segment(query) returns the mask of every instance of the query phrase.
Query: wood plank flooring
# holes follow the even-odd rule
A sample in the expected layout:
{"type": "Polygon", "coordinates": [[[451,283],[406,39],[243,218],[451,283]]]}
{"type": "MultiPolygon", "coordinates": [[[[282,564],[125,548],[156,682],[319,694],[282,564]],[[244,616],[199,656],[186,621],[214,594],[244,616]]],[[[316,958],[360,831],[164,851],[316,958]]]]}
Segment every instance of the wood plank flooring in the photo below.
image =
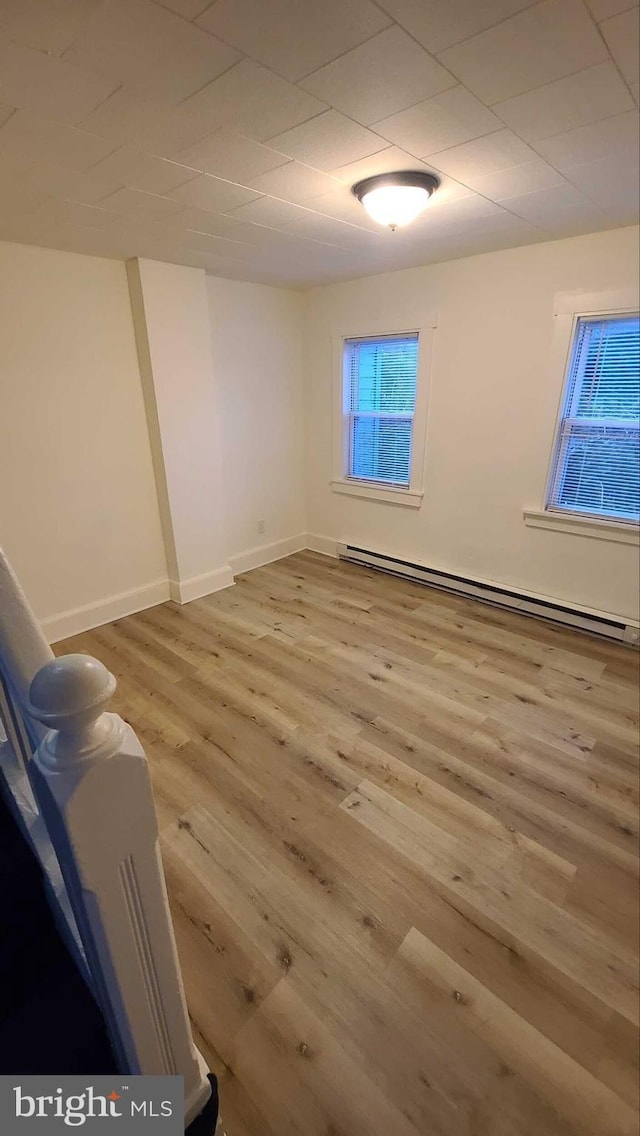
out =
{"type": "Polygon", "coordinates": [[[636,1136],[638,1099],[638,656],[629,649],[306,552],[239,577],[235,587],[182,607],[168,603],[58,645],[57,651],[84,650],[102,659],[118,677],[116,707],[140,735],[149,757],[161,829],[163,855],[192,1020],[199,1043],[219,1077],[227,1136],[636,1136]]]}

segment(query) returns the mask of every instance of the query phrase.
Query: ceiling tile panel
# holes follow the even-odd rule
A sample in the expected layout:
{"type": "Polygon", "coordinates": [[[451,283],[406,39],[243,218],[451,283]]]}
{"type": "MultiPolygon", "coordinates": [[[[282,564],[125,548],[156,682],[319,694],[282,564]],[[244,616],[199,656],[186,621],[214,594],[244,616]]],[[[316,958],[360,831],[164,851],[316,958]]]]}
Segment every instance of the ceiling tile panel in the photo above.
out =
{"type": "MultiPolygon", "coordinates": [[[[125,184],[144,191],[161,195],[167,194],[178,187],[194,180],[199,176],[199,171],[187,167],[181,164],[150,155],[143,155],[142,159],[135,164],[126,179],[125,184]]],[[[95,171],[99,172],[100,166],[95,171]]]]}
{"type": "Polygon", "coordinates": [[[502,128],[503,124],[499,118],[463,87],[459,85],[415,106],[374,124],[375,131],[418,156],[430,154],[461,144],[502,128]]]}
{"type": "Polygon", "coordinates": [[[572,237],[577,233],[590,233],[599,228],[608,228],[611,219],[591,201],[572,185],[565,184],[535,193],[524,193],[522,197],[510,198],[502,203],[507,210],[554,236],[561,234],[572,237]]]}
{"type": "MultiPolygon", "coordinates": [[[[610,228],[614,226],[613,219],[609,217],[604,210],[600,209],[593,202],[584,199],[562,209],[558,200],[553,208],[542,212],[533,222],[552,236],[574,236],[580,233],[592,233],[595,229],[610,228]]],[[[513,208],[519,215],[523,207],[515,197],[513,202],[507,202],[507,208],[513,208]]]]}
{"type": "Polygon", "coordinates": [[[446,203],[436,208],[435,199],[416,222],[405,229],[400,229],[392,234],[393,248],[408,257],[414,249],[423,249],[423,255],[430,256],[432,247],[438,243],[445,248],[451,241],[457,246],[460,241],[469,241],[478,233],[484,232],[506,215],[502,208],[477,194],[446,203]]]}
{"type": "Polygon", "coordinates": [[[386,148],[386,142],[381,137],[333,110],[329,110],[305,123],[271,139],[271,145],[301,162],[324,171],[328,171],[377,152],[386,148]]]}
{"type": "Polygon", "coordinates": [[[204,210],[191,206],[187,206],[170,218],[170,224],[181,229],[186,229],[216,236],[233,237],[233,233],[238,227],[238,222],[220,214],[204,210]]]}
{"type": "Polygon", "coordinates": [[[155,0],[155,2],[181,16],[189,20],[194,20],[206,10],[212,4],[212,0],[155,0]]]}
{"type": "Polygon", "coordinates": [[[175,159],[178,153],[200,141],[211,133],[213,123],[203,115],[195,113],[188,109],[188,101],[174,108],[155,116],[145,124],[140,126],[131,140],[140,150],[169,159],[175,159]]]}
{"type": "Polygon", "coordinates": [[[363,42],[390,24],[390,20],[377,5],[367,0],[324,0],[320,3],[302,3],[298,0],[219,0],[198,19],[197,24],[239,49],[243,53],[273,69],[288,79],[297,80],[321,67],[349,49],[363,42]]]}
{"type": "Polygon", "coordinates": [[[556,207],[552,212],[547,213],[537,223],[546,234],[554,239],[569,237],[595,231],[616,227],[617,222],[591,201],[561,209],[556,207]]]}
{"type": "Polygon", "coordinates": [[[639,9],[635,7],[601,23],[600,28],[611,53],[626,82],[637,89],[640,67],[640,40],[639,9]]]}
{"type": "Polygon", "coordinates": [[[566,178],[576,186],[592,201],[612,216],[621,225],[637,224],[638,216],[638,203],[640,192],[640,180],[638,159],[636,154],[623,151],[606,157],[567,168],[566,178]]]}
{"type": "Polygon", "coordinates": [[[633,100],[613,62],[605,62],[506,101],[494,104],[493,110],[515,133],[530,143],[633,109],[633,100]]]}
{"type": "Polygon", "coordinates": [[[442,66],[399,27],[391,27],[304,79],[301,84],[307,90],[365,126],[404,109],[455,84],[455,79],[442,66]]]}
{"type": "Polygon", "coordinates": [[[96,204],[121,187],[119,178],[97,176],[92,171],[82,172],[42,159],[19,174],[20,182],[26,191],[34,191],[45,195],[66,199],[71,199],[89,204],[96,204]]]}
{"type": "Polygon", "coordinates": [[[307,207],[323,214],[353,225],[357,225],[374,234],[380,234],[380,227],[368,214],[347,185],[340,185],[339,188],[309,199],[306,203],[307,207]]]}
{"type": "Polygon", "coordinates": [[[80,171],[88,169],[113,149],[113,143],[85,131],[40,117],[24,110],[18,110],[0,129],[0,169],[26,169],[40,162],[53,162],[80,171]]]}
{"type": "Polygon", "coordinates": [[[514,196],[563,185],[563,179],[561,174],[541,158],[534,158],[532,161],[487,175],[469,175],[466,184],[490,199],[501,203],[506,199],[514,196]]]}
{"type": "Polygon", "coordinates": [[[379,0],[380,6],[386,11],[422,45],[432,52],[438,52],[471,36],[532,5],[536,0],[454,0],[379,0]]]}
{"type": "Polygon", "coordinates": [[[325,110],[327,106],[298,87],[250,60],[244,60],[221,77],[205,87],[180,106],[184,116],[206,126],[202,138],[221,126],[261,142],[302,123],[325,110]]]}
{"type": "Polygon", "coordinates": [[[252,251],[250,246],[241,242],[220,236],[194,231],[187,230],[180,232],[178,239],[185,243],[187,247],[197,249],[217,255],[245,258],[251,255],[252,251]]]}
{"type": "Polygon", "coordinates": [[[109,231],[127,239],[166,242],[173,241],[176,245],[179,238],[179,230],[173,226],[173,215],[166,215],[164,219],[154,218],[138,212],[129,214],[123,214],[118,217],[109,231]]]}
{"type": "Polygon", "coordinates": [[[0,37],[0,102],[46,115],[72,125],[77,124],[115,90],[118,81],[87,72],[43,51],[34,50],[0,37]]]}
{"type": "Polygon", "coordinates": [[[638,7],[638,0],[586,0],[587,5],[597,22],[602,21],[620,13],[628,10],[633,7],[638,7]]]}
{"type": "Polygon", "coordinates": [[[69,46],[98,7],[101,0],[0,0],[0,34],[27,47],[53,54],[60,54],[69,46]]]}
{"type": "Polygon", "coordinates": [[[548,187],[533,191],[507,197],[501,203],[504,208],[533,224],[544,226],[548,221],[550,215],[581,205],[590,205],[589,201],[579,189],[564,180],[561,184],[548,187]]]}
{"type": "Polygon", "coordinates": [[[431,259],[438,252],[437,259],[448,259],[526,243],[545,238],[540,229],[498,207],[493,215],[463,224],[456,223],[446,227],[439,225],[425,226],[413,241],[404,240],[405,256],[409,257],[414,250],[419,256],[414,263],[424,263],[425,258],[431,259]]]}
{"type": "Polygon", "coordinates": [[[429,160],[435,168],[465,184],[469,184],[472,180],[533,161],[538,155],[525,143],[509,130],[504,129],[497,132],[430,156],[429,160]]]}
{"type": "Polygon", "coordinates": [[[20,176],[12,172],[8,172],[0,177],[0,219],[10,215],[29,213],[44,202],[47,197],[46,193],[34,186],[26,184],[20,176]]]}
{"type": "Polygon", "coordinates": [[[276,261],[284,256],[292,258],[297,257],[300,261],[304,261],[313,245],[310,241],[301,235],[294,235],[292,231],[287,231],[244,220],[238,222],[234,235],[235,239],[247,244],[253,249],[255,254],[273,257],[276,261]]]}
{"type": "Polygon", "coordinates": [[[91,172],[99,177],[118,179],[121,185],[128,186],[154,194],[163,195],[183,184],[198,177],[199,171],[165,159],[146,154],[132,147],[119,147],[92,168],[91,172]]]}
{"type": "Polygon", "coordinates": [[[326,193],[341,186],[337,179],[295,161],[289,163],[267,173],[249,180],[251,187],[262,192],[294,203],[303,204],[311,197],[326,193]]]}
{"type": "Polygon", "coordinates": [[[88,70],[99,72],[119,82],[133,86],[142,97],[184,99],[233,65],[240,57],[235,50],[150,0],[103,0],[96,12],[62,58],[88,70]]]}
{"type": "Polygon", "coordinates": [[[192,206],[211,212],[224,212],[251,201],[261,196],[258,192],[207,174],[201,174],[195,179],[171,192],[171,197],[183,205],[192,206]]]}
{"type": "Polygon", "coordinates": [[[176,255],[171,259],[175,262],[202,269],[212,274],[230,279],[245,280],[251,280],[259,283],[266,282],[259,274],[258,268],[248,263],[244,258],[224,256],[195,249],[185,248],[183,254],[182,250],[184,246],[178,245],[178,255],[182,256],[183,260],[176,260],[176,255]]]}
{"type": "Polygon", "coordinates": [[[83,117],[79,124],[85,129],[110,139],[116,144],[126,144],[136,141],[140,135],[172,110],[172,105],[168,100],[163,102],[144,98],[128,87],[120,87],[90,113],[83,117]]]}
{"type": "Polygon", "coordinates": [[[638,153],[638,114],[635,110],[595,123],[574,129],[536,143],[536,150],[560,171],[565,171],[568,167],[598,159],[622,152],[626,152],[632,157],[638,153]]]}
{"type": "MultiPolygon", "coordinates": [[[[443,200],[439,203],[436,194],[419,220],[415,230],[418,235],[422,228],[440,231],[448,226],[456,231],[467,226],[485,225],[489,219],[503,216],[501,206],[474,192],[464,196],[455,196],[448,200],[443,200]]],[[[410,240],[412,229],[406,229],[406,234],[410,240]]]]}
{"type": "Polygon", "coordinates": [[[248,179],[257,177],[290,162],[288,156],[279,153],[248,138],[223,128],[177,154],[177,159],[188,166],[226,179],[244,184],[248,179]]]}
{"type": "Polygon", "coordinates": [[[608,50],[581,0],[544,0],[531,8],[441,53],[439,58],[460,80],[488,105],[507,99],[608,59],[608,50]]]}
{"type": "Polygon", "coordinates": [[[332,176],[344,183],[350,185],[364,178],[378,173],[404,169],[421,168],[414,156],[398,147],[386,145],[385,148],[373,154],[336,168],[331,171],[332,176]]]}
{"type": "Polygon", "coordinates": [[[178,213],[181,207],[180,203],[169,198],[158,195],[149,194],[139,190],[127,187],[118,190],[106,197],[100,204],[105,208],[121,214],[130,214],[136,217],[153,221],[160,221],[178,213]]]}
{"type": "Polygon", "coordinates": [[[37,218],[32,214],[8,214],[3,211],[0,215],[0,240],[29,244],[33,244],[46,247],[45,235],[52,227],[46,219],[37,218]]]}
{"type": "Polygon", "coordinates": [[[308,211],[302,207],[285,201],[265,196],[260,199],[238,207],[229,213],[235,220],[252,222],[257,225],[274,228],[281,226],[288,226],[303,218],[308,211]]]}
{"type": "Polygon", "coordinates": [[[114,212],[92,205],[72,200],[50,199],[34,211],[34,217],[47,222],[50,228],[63,224],[75,224],[84,225],[94,228],[108,228],[117,221],[119,215],[114,212]]]}
{"type": "Polygon", "coordinates": [[[311,213],[295,222],[288,231],[308,238],[339,247],[367,250],[374,254],[379,248],[384,249],[392,235],[390,230],[378,229],[378,233],[374,234],[366,230],[332,217],[322,215],[318,213],[311,213]]]}
{"type": "Polygon", "coordinates": [[[137,249],[135,254],[189,266],[207,268],[218,260],[224,265],[249,259],[252,251],[249,247],[233,242],[197,233],[190,234],[176,229],[173,226],[150,222],[132,224],[132,218],[122,218],[118,225],[109,230],[109,234],[116,233],[122,243],[131,244],[137,249]]]}
{"type": "Polygon", "coordinates": [[[124,241],[112,226],[108,230],[88,226],[68,224],[62,224],[48,231],[41,243],[46,247],[104,257],[121,258],[144,254],[144,246],[142,242],[132,244],[130,240],[124,241]]]}

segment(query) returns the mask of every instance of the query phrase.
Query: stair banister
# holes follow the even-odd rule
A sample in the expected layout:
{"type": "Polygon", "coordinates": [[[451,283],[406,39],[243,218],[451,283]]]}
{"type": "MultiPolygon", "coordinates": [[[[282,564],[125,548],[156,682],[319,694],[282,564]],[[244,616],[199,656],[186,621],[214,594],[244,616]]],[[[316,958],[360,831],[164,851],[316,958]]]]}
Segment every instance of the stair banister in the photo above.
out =
{"type": "Polygon", "coordinates": [[[30,689],[31,714],[48,729],[33,758],[31,774],[35,792],[57,854],[86,955],[90,973],[123,1073],[183,1074],[185,1090],[185,1126],[202,1111],[211,1093],[206,1066],[193,1041],[181,978],[158,843],[158,829],[145,754],[133,730],[116,714],[104,712],[117,683],[102,663],[86,655],[66,655],[48,662],[37,672],[30,689]]]}

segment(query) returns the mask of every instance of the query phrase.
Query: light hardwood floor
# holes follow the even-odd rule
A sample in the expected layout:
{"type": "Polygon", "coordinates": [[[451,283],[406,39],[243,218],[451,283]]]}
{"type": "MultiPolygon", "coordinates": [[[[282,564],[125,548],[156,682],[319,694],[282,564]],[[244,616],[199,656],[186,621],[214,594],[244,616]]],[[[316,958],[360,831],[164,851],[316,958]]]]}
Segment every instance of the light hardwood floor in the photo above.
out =
{"type": "Polygon", "coordinates": [[[149,755],[161,828],[163,854],[191,1015],[199,1043],[219,1076],[227,1136],[637,1136],[637,799],[638,656],[625,648],[309,553],[302,553],[239,577],[236,587],[182,607],[168,603],[58,645],[57,651],[82,650],[99,656],[119,678],[116,708],[134,725],[149,755]]]}

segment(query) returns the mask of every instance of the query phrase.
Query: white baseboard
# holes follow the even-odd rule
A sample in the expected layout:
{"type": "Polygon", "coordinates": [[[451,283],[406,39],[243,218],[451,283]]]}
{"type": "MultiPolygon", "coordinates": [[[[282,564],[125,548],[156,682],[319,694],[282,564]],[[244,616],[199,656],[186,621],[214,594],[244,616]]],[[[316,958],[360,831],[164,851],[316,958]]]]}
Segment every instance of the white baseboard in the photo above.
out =
{"type": "Polygon", "coordinates": [[[213,571],[180,581],[169,580],[169,598],[182,604],[198,599],[233,585],[235,581],[231,566],[228,564],[213,571]]]}
{"type": "MultiPolygon", "coordinates": [[[[229,564],[214,571],[179,582],[161,579],[139,588],[47,617],[40,621],[44,634],[52,644],[172,599],[179,603],[186,603],[234,585],[234,575],[265,565],[306,549],[335,558],[347,547],[335,539],[320,534],[300,533],[295,536],[253,548],[230,559],[229,564]]],[[[623,618],[627,624],[626,641],[636,644],[638,640],[638,621],[634,618],[578,606],[566,600],[542,595],[519,588],[521,600],[530,599],[562,606],[566,609],[572,609],[579,615],[618,621],[623,618]]],[[[512,585],[474,578],[473,584],[481,588],[485,586],[494,590],[513,589],[512,585]]],[[[445,569],[431,567],[432,571],[447,574],[445,569]]]]}
{"type": "Polygon", "coordinates": [[[337,543],[334,539],[314,534],[300,533],[289,538],[252,548],[230,559],[229,564],[214,571],[181,581],[169,580],[158,580],[141,588],[117,595],[47,617],[40,622],[49,643],[54,643],[172,599],[181,604],[200,598],[233,585],[235,575],[268,564],[307,548],[337,558],[337,543]]]}
{"type": "Polygon", "coordinates": [[[41,623],[44,633],[50,643],[56,643],[63,639],[79,634],[115,620],[164,602],[170,598],[168,580],[159,580],[140,588],[44,618],[41,623]]]}
{"type": "Polygon", "coordinates": [[[338,558],[338,543],[335,538],[332,538],[318,534],[307,533],[304,538],[306,542],[303,547],[309,550],[330,556],[334,558],[338,558]]]}
{"type": "Polygon", "coordinates": [[[230,559],[231,565],[234,575],[242,573],[265,565],[293,554],[306,548],[307,534],[301,533],[292,537],[286,538],[272,543],[254,547],[230,559]]]}

